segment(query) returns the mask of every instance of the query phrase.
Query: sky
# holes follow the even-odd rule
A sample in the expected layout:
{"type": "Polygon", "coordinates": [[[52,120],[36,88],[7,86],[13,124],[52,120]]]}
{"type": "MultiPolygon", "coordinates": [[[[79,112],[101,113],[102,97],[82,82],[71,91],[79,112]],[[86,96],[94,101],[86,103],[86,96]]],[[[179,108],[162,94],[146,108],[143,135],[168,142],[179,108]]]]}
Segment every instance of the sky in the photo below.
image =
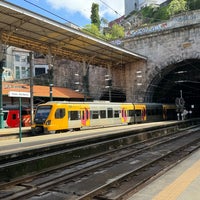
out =
{"type": "Polygon", "coordinates": [[[77,25],[81,27],[85,26],[86,24],[90,24],[91,22],[90,18],[91,12],[92,3],[97,3],[99,6],[99,12],[100,18],[104,18],[108,20],[109,21],[111,21],[124,15],[124,0],[5,0],[7,1],[13,4],[14,4],[47,17],[51,19],[53,19],[62,23],[66,23],[68,21],[77,25]]]}

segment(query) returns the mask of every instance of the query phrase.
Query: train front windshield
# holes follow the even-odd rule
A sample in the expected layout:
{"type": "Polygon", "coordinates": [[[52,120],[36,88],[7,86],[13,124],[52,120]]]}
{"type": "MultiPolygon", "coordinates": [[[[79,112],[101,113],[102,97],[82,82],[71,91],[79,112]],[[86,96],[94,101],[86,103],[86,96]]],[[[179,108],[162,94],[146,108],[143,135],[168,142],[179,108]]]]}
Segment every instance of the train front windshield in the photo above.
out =
{"type": "Polygon", "coordinates": [[[49,114],[52,107],[53,106],[39,106],[36,111],[34,119],[35,124],[36,123],[41,123],[45,122],[45,121],[47,118],[49,114]]]}

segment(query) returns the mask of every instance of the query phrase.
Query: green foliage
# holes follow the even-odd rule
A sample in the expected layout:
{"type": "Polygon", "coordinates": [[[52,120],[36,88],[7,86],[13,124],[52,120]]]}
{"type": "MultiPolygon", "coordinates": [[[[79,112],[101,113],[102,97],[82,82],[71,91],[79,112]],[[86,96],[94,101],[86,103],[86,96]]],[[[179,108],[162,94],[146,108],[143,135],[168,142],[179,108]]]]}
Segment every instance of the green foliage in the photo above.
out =
{"type": "Polygon", "coordinates": [[[117,24],[114,24],[111,29],[110,33],[112,38],[110,39],[116,39],[124,37],[124,28],[121,26],[117,24]]]}
{"type": "Polygon", "coordinates": [[[140,11],[143,17],[143,23],[152,23],[161,21],[166,20],[168,20],[170,17],[168,11],[168,6],[164,6],[159,8],[157,7],[149,6],[144,8],[140,11]]]}
{"type": "Polygon", "coordinates": [[[143,18],[143,23],[152,23],[170,19],[170,17],[176,14],[183,12],[187,10],[193,10],[200,9],[200,0],[173,0],[166,6],[165,6],[158,8],[152,7],[154,6],[149,6],[144,8],[140,11],[134,14],[136,15],[139,13],[141,13],[144,19],[143,18]]]}
{"type": "Polygon", "coordinates": [[[167,9],[168,9],[168,6],[164,6],[160,8],[157,10],[158,11],[154,13],[153,20],[151,21],[156,22],[157,22],[165,20],[167,20],[171,17],[170,16],[167,9]]]}
{"type": "Polygon", "coordinates": [[[141,10],[142,17],[143,15],[144,19],[144,23],[151,23],[154,15],[154,11],[155,12],[153,7],[152,6],[148,6],[144,8],[141,10]]]}
{"type": "Polygon", "coordinates": [[[90,35],[100,38],[102,38],[102,34],[100,32],[98,28],[95,24],[91,23],[93,24],[89,24],[85,26],[82,30],[84,32],[90,35]]]}
{"type": "Polygon", "coordinates": [[[193,10],[200,9],[200,0],[187,0],[187,5],[189,9],[189,10],[193,10]]]}
{"type": "Polygon", "coordinates": [[[96,26],[100,31],[100,25],[101,23],[99,15],[99,5],[95,3],[93,3],[92,5],[91,14],[91,18],[90,16],[91,20],[91,23],[95,25],[96,25],[96,26]]]}
{"type": "Polygon", "coordinates": [[[107,40],[107,41],[116,39],[124,37],[124,28],[121,26],[117,24],[114,24],[111,29],[107,32],[106,33],[102,33],[99,31],[97,26],[93,24],[89,24],[87,25],[81,30],[88,34],[98,38],[100,39],[107,40]]]}
{"type": "Polygon", "coordinates": [[[170,16],[172,16],[179,13],[183,11],[186,11],[187,9],[187,4],[186,0],[172,0],[169,5],[168,8],[168,12],[170,16]]]}
{"type": "Polygon", "coordinates": [[[111,40],[124,37],[124,28],[121,26],[117,24],[114,24],[111,29],[107,28],[107,31],[103,33],[100,30],[100,25],[102,21],[103,27],[105,27],[107,26],[108,22],[107,19],[103,18],[100,21],[99,14],[99,5],[94,3],[92,4],[91,15],[91,24],[86,25],[82,30],[84,32],[100,39],[109,40],[111,40]]]}

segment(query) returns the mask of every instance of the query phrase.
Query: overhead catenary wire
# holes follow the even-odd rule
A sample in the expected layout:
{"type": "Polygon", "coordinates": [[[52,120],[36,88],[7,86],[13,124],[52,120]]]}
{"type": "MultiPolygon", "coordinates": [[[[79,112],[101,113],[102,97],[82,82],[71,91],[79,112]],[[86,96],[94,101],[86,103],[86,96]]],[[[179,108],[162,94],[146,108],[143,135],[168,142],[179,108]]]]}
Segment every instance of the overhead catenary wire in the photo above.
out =
{"type": "Polygon", "coordinates": [[[100,2],[113,11],[121,17],[122,15],[110,6],[102,0],[99,0],[100,2]]]}

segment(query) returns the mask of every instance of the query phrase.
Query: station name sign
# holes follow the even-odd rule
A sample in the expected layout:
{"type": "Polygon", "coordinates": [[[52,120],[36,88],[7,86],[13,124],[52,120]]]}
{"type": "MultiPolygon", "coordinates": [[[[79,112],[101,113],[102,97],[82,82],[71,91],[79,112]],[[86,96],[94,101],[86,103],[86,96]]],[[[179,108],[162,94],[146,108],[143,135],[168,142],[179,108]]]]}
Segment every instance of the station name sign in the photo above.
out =
{"type": "Polygon", "coordinates": [[[19,97],[30,98],[30,92],[20,92],[14,91],[10,91],[8,94],[9,97],[19,97]]]}

